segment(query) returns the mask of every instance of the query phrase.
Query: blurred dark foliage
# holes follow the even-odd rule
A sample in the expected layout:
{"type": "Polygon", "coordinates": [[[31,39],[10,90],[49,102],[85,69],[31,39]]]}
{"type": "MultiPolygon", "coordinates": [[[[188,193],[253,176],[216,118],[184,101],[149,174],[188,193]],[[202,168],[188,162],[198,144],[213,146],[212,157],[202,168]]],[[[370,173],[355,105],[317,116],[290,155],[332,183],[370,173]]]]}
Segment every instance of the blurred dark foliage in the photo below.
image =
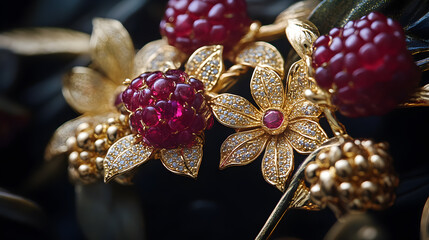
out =
{"type": "MultiPolygon", "coordinates": [[[[7,50],[0,50],[0,148],[1,152],[0,185],[6,195],[8,191],[34,201],[34,208],[26,221],[10,213],[23,211],[22,205],[5,205],[0,201],[0,239],[85,239],[82,229],[88,229],[91,223],[97,226],[97,221],[110,221],[116,217],[123,217],[120,204],[113,205],[112,201],[121,201],[128,206],[137,202],[141,204],[133,210],[143,214],[144,224],[124,220],[122,228],[133,230],[140,228],[146,239],[251,239],[255,237],[281,196],[279,191],[265,183],[260,172],[260,159],[245,167],[218,170],[219,148],[222,142],[233,131],[217,124],[206,134],[205,155],[197,180],[175,175],[167,171],[159,161],[152,161],[139,168],[133,187],[113,186],[101,187],[91,186],[79,192],[97,191],[101,193],[76,198],[75,188],[68,181],[65,161],[55,161],[45,165],[43,159],[44,149],[55,129],[63,123],[78,116],[66,103],[61,93],[61,76],[73,66],[89,64],[89,58],[69,55],[17,56],[7,50]],[[76,204],[92,200],[79,210],[79,218],[84,227],[79,227],[76,204]],[[104,214],[99,206],[103,204],[116,210],[104,214]],[[117,196],[128,196],[129,192],[133,192],[131,202],[117,196]],[[82,219],[82,214],[92,217],[82,219]]],[[[425,108],[397,109],[386,116],[355,119],[340,118],[347,128],[350,135],[389,142],[401,183],[398,189],[398,199],[395,205],[386,211],[370,213],[388,233],[392,239],[418,239],[421,212],[429,191],[429,126],[429,109],[425,108]]],[[[142,47],[145,43],[160,38],[158,27],[166,1],[144,0],[70,0],[64,1],[47,0],[6,1],[0,11],[0,32],[16,28],[52,26],[73,29],[91,34],[93,17],[108,17],[120,20],[130,33],[136,48],[142,47]]],[[[314,212],[291,210],[277,228],[274,237],[296,237],[300,239],[322,239],[336,220],[329,210],[314,212]]],[[[399,1],[383,1],[390,4],[386,9],[377,5],[376,9],[390,13],[410,29],[411,35],[420,41],[428,41],[428,1],[409,1],[408,8],[399,1]],[[418,13],[412,11],[413,7],[419,9],[418,13]]],[[[271,23],[277,14],[293,2],[278,0],[249,0],[249,15],[265,24],[271,23]]],[[[250,99],[249,83],[250,73],[230,91],[250,99]]],[[[290,49],[289,43],[284,39],[273,42],[285,56],[290,49]]],[[[335,1],[323,1],[331,20],[337,16],[329,13],[329,8],[335,8],[335,1]]],[[[340,21],[325,21],[334,26],[342,26],[340,21]]],[[[297,163],[303,160],[303,156],[296,156],[297,163]]],[[[370,1],[357,1],[373,6],[370,1]]],[[[428,83],[427,73],[422,83],[428,83]]],[[[130,209],[124,208],[124,213],[129,213],[130,209]]],[[[93,231],[101,231],[95,227],[93,231]]]]}

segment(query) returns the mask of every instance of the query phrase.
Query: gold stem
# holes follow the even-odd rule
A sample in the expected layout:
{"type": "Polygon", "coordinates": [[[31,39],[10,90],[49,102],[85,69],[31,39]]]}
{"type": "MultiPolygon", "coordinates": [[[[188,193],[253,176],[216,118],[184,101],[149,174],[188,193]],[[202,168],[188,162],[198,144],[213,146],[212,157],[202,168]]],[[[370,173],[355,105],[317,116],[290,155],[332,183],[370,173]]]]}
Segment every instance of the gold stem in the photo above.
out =
{"type": "Polygon", "coordinates": [[[269,239],[278,224],[281,220],[285,214],[290,208],[294,207],[294,202],[295,198],[303,198],[302,194],[308,194],[308,191],[298,191],[300,187],[306,186],[303,183],[304,179],[305,169],[310,162],[314,161],[317,155],[322,149],[336,145],[338,145],[342,137],[338,136],[330,139],[323,144],[317,149],[310,154],[304,161],[297,170],[292,179],[287,189],[281,198],[269,217],[264,225],[255,239],[258,240],[264,240],[269,239]]]}
{"type": "Polygon", "coordinates": [[[236,64],[229,68],[226,72],[222,73],[218,82],[212,90],[211,92],[218,93],[224,92],[228,90],[239,80],[241,75],[242,75],[248,71],[249,67],[241,64],[236,64]]]}
{"type": "Polygon", "coordinates": [[[336,137],[337,136],[345,135],[346,133],[344,125],[343,125],[338,121],[336,117],[333,113],[331,109],[332,108],[326,107],[324,110],[324,114],[331,128],[336,137]]]}

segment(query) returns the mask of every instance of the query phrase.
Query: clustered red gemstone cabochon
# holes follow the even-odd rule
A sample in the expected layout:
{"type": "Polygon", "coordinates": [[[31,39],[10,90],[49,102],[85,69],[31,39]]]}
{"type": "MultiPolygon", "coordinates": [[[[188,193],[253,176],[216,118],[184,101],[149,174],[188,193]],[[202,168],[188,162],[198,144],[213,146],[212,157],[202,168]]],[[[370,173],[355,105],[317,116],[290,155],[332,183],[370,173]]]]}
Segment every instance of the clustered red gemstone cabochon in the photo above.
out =
{"type": "Polygon", "coordinates": [[[213,119],[212,114],[203,94],[204,86],[202,82],[194,78],[189,78],[186,73],[180,70],[170,70],[164,73],[162,72],[152,72],[144,73],[132,81],[125,91],[122,94],[122,100],[126,108],[131,111],[130,118],[130,125],[133,132],[142,136],[145,143],[156,148],[176,148],[180,146],[187,147],[195,143],[195,137],[201,134],[206,129],[210,128],[213,123],[213,119]]]}
{"type": "Polygon", "coordinates": [[[170,0],[167,7],[164,17],[160,24],[161,34],[167,37],[169,44],[174,46],[186,53],[191,53],[198,48],[203,46],[219,44],[224,46],[224,51],[227,52],[247,33],[251,21],[247,16],[245,0],[170,0]]]}
{"type": "Polygon", "coordinates": [[[379,13],[371,13],[358,20],[349,22],[342,28],[333,28],[328,35],[319,37],[314,43],[313,64],[315,71],[315,78],[319,86],[326,90],[333,89],[332,101],[344,116],[355,117],[385,114],[407,98],[416,87],[420,78],[420,72],[406,48],[405,37],[401,26],[395,21],[379,13]]]}

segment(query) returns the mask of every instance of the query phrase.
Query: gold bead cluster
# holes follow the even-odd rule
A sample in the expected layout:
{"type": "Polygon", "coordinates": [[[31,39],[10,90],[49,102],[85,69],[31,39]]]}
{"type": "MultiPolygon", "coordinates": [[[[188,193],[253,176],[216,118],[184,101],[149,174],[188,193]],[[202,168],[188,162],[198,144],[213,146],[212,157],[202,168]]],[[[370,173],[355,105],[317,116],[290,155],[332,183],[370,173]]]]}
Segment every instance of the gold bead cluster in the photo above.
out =
{"type": "Polygon", "coordinates": [[[339,146],[331,146],[320,151],[316,157],[315,161],[307,166],[305,172],[306,181],[311,184],[310,191],[312,201],[322,207],[329,206],[339,216],[349,211],[364,211],[368,209],[380,210],[392,205],[395,198],[394,190],[398,183],[398,179],[394,173],[392,165],[392,159],[387,152],[388,147],[386,143],[375,143],[370,140],[355,140],[347,137],[342,140],[339,146]]]}
{"type": "Polygon", "coordinates": [[[69,137],[66,142],[68,149],[70,153],[68,158],[69,164],[68,170],[71,181],[75,183],[81,183],[86,184],[94,182],[103,178],[104,174],[103,167],[104,158],[110,146],[119,139],[131,133],[128,126],[128,116],[122,114],[115,117],[108,118],[106,122],[97,124],[86,122],[82,123],[77,127],[75,136],[69,137]]]}

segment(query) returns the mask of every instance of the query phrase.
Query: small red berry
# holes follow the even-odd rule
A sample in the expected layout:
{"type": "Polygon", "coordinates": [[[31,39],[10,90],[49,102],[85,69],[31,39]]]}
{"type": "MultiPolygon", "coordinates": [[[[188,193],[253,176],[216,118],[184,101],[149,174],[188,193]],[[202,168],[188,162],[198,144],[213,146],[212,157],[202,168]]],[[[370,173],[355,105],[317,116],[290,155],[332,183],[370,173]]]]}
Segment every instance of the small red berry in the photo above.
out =
{"type": "Polygon", "coordinates": [[[189,79],[188,75],[184,72],[180,70],[170,70],[164,73],[160,72],[145,73],[134,79],[125,91],[121,94],[122,100],[126,108],[131,112],[130,117],[130,127],[133,132],[140,135],[145,143],[156,148],[176,148],[180,146],[187,147],[195,143],[195,137],[202,134],[206,127],[212,125],[207,121],[212,121],[212,114],[210,109],[203,94],[203,84],[198,80],[194,78],[189,79]]]}
{"type": "Polygon", "coordinates": [[[246,5],[245,0],[216,0],[212,1],[192,0],[170,0],[166,9],[164,17],[160,24],[161,34],[167,37],[169,44],[174,46],[186,53],[191,53],[201,46],[219,44],[224,46],[225,53],[233,48],[233,47],[247,32],[251,22],[246,12],[246,5]]]}
{"type": "Polygon", "coordinates": [[[314,43],[313,64],[315,71],[315,78],[319,86],[324,89],[333,92],[332,101],[343,115],[350,117],[357,117],[373,115],[383,115],[405,100],[415,90],[421,75],[410,54],[407,50],[403,30],[397,22],[379,13],[374,12],[355,21],[350,21],[342,28],[333,28],[328,35],[319,37],[314,43]]]}

